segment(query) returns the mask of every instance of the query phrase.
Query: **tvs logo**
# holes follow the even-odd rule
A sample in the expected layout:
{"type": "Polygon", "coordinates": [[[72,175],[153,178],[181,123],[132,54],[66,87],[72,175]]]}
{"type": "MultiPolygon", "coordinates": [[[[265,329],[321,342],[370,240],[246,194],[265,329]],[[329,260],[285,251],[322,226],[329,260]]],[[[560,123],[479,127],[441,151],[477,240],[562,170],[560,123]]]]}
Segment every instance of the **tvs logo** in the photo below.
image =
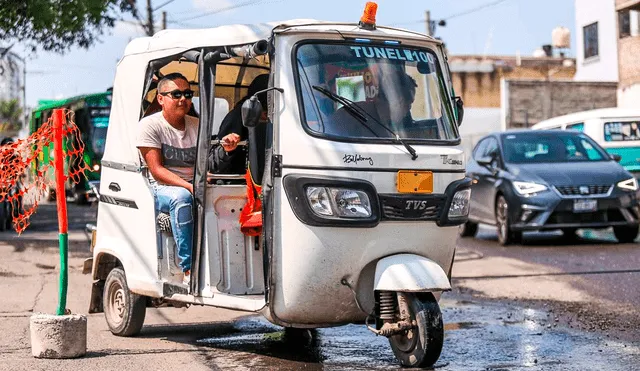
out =
{"type": "Polygon", "coordinates": [[[587,186],[580,186],[579,188],[580,194],[585,195],[586,195],[590,194],[589,187],[587,186]]]}
{"type": "Polygon", "coordinates": [[[427,206],[427,201],[413,200],[406,200],[405,209],[406,210],[425,210],[427,206]]]}

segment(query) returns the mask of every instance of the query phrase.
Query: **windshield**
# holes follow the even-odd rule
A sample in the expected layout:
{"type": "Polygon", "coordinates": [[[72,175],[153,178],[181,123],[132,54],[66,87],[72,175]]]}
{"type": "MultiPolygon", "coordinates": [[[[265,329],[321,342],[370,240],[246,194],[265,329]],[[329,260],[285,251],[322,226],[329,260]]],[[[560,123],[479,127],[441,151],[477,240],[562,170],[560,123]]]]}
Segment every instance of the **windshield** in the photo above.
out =
{"type": "Polygon", "coordinates": [[[443,78],[436,55],[428,49],[404,47],[400,45],[378,46],[362,44],[302,44],[296,51],[299,83],[304,112],[304,125],[315,134],[355,140],[388,139],[427,140],[451,140],[459,138],[454,121],[443,78]]]}
{"type": "Polygon", "coordinates": [[[100,158],[104,153],[107,130],[109,121],[110,107],[102,107],[100,108],[92,108],[91,111],[91,147],[94,153],[100,158]]]}
{"type": "Polygon", "coordinates": [[[536,163],[579,162],[609,160],[609,157],[595,142],[585,135],[562,132],[552,134],[547,134],[525,133],[503,135],[502,139],[504,152],[504,162],[517,164],[536,163]]]}

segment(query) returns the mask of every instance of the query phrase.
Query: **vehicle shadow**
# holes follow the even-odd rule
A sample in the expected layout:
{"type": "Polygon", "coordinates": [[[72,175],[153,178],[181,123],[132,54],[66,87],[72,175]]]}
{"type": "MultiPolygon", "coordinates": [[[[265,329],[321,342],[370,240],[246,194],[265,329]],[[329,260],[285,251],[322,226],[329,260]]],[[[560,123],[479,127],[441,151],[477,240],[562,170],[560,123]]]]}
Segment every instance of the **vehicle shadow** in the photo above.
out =
{"type": "MultiPolygon", "coordinates": [[[[531,232],[525,232],[520,242],[510,245],[511,248],[516,246],[529,248],[542,247],[568,247],[584,245],[620,245],[612,236],[605,235],[606,233],[587,230],[579,230],[577,234],[572,236],[565,236],[559,231],[531,232]]],[[[497,235],[494,231],[486,230],[479,231],[475,238],[481,241],[490,241],[498,243],[498,239],[497,235]]]]}
{"type": "Polygon", "coordinates": [[[138,338],[157,338],[169,341],[193,345],[204,348],[210,348],[276,358],[280,360],[308,363],[321,363],[323,359],[321,351],[321,342],[319,333],[314,330],[287,331],[283,328],[269,323],[265,320],[254,316],[248,316],[229,322],[218,322],[191,324],[150,325],[144,326],[138,338]]]}

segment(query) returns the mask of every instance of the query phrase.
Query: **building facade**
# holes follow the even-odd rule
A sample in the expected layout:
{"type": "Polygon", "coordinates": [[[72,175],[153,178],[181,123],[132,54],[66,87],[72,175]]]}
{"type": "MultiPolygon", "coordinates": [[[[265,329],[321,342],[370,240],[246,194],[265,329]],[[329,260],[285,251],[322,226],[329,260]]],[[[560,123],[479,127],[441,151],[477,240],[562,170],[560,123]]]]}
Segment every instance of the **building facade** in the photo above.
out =
{"type": "Polygon", "coordinates": [[[606,82],[617,82],[619,78],[618,63],[618,48],[616,27],[617,21],[614,0],[575,0],[576,64],[576,73],[574,78],[576,81],[593,82],[599,81],[606,82]]]}

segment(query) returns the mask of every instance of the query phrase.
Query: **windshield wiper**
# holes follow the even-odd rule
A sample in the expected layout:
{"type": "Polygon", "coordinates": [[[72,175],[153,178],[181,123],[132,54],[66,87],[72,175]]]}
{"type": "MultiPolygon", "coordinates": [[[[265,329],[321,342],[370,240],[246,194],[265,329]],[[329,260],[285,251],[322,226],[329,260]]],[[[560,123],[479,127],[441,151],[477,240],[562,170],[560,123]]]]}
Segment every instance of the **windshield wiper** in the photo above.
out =
{"type": "Polygon", "coordinates": [[[367,123],[367,118],[360,108],[353,102],[347,98],[340,96],[321,86],[313,85],[312,88],[322,93],[331,99],[335,102],[342,104],[349,113],[363,123],[367,123]]]}
{"type": "MultiPolygon", "coordinates": [[[[368,116],[377,124],[384,129],[393,135],[394,139],[399,143],[403,145],[410,155],[412,160],[416,160],[418,156],[414,148],[404,141],[400,136],[369,114],[348,98],[336,94],[321,86],[313,85],[312,88],[322,93],[334,101],[343,105],[347,111],[355,117],[358,118],[361,123],[366,124],[368,116]]],[[[364,125],[368,127],[368,125],[364,125]]]]}

